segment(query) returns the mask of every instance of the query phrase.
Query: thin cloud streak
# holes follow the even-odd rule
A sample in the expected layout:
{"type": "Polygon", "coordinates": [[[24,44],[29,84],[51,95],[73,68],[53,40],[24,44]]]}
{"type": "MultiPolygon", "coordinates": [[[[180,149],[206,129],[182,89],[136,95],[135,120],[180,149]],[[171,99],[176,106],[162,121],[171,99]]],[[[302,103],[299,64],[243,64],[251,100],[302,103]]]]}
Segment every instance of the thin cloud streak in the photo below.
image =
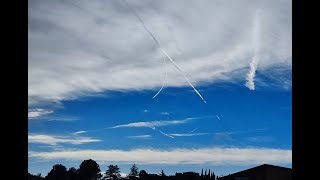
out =
{"type": "Polygon", "coordinates": [[[165,136],[169,137],[173,139],[176,139],[174,137],[161,131],[162,130],[158,130],[159,132],[165,136]]]}
{"type": "Polygon", "coordinates": [[[131,123],[127,124],[119,125],[111,127],[109,127],[113,129],[116,128],[133,128],[144,127],[151,128],[156,127],[169,126],[173,125],[184,124],[189,122],[195,119],[200,119],[198,118],[187,118],[185,119],[180,120],[162,121],[158,121],[140,122],[131,123]]]}
{"type": "Polygon", "coordinates": [[[153,137],[150,135],[138,135],[136,136],[127,136],[127,138],[136,139],[149,139],[153,137]]]}
{"type": "Polygon", "coordinates": [[[82,134],[88,132],[86,131],[78,131],[76,132],[72,133],[74,134],[82,134]]]}
{"type": "Polygon", "coordinates": [[[40,118],[45,115],[53,113],[55,111],[50,110],[46,110],[41,108],[36,108],[34,109],[30,109],[28,112],[28,118],[31,119],[35,119],[40,118]]]}
{"type": "Polygon", "coordinates": [[[214,134],[212,133],[195,133],[191,134],[193,133],[190,133],[186,134],[168,134],[175,137],[183,137],[198,136],[207,135],[214,134]]]}
{"type": "Polygon", "coordinates": [[[77,161],[90,158],[100,162],[107,163],[111,161],[120,164],[130,164],[133,162],[145,165],[153,165],[157,164],[168,165],[191,164],[230,165],[242,165],[271,164],[284,164],[292,162],[292,151],[287,149],[257,148],[229,148],[214,147],[210,148],[188,149],[181,148],[173,149],[143,149],[121,150],[113,149],[115,150],[95,150],[91,149],[83,150],[73,150],[46,152],[29,151],[28,156],[32,158],[51,160],[63,159],[68,160],[73,160],[77,161]]]}
{"type": "Polygon", "coordinates": [[[42,144],[55,145],[63,143],[78,145],[88,143],[96,142],[100,142],[102,140],[96,139],[94,139],[90,137],[78,137],[60,136],[47,135],[39,134],[29,134],[28,137],[28,143],[37,143],[42,144]]]}

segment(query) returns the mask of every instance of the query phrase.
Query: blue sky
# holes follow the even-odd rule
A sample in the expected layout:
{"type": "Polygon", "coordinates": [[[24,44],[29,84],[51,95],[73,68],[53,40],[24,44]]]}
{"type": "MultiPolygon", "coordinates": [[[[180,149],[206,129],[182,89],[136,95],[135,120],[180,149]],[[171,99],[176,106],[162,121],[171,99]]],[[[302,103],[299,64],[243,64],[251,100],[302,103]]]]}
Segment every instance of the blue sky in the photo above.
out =
{"type": "Polygon", "coordinates": [[[185,3],[181,1],[164,1],[160,3],[152,1],[130,1],[130,5],[143,21],[145,28],[122,1],[75,1],[65,2],[56,0],[48,2],[33,0],[29,2],[28,29],[29,47],[28,70],[28,106],[28,169],[30,173],[46,175],[54,164],[60,163],[68,167],[78,167],[82,160],[92,158],[99,163],[103,172],[110,163],[119,165],[123,173],[128,173],[130,167],[134,162],[140,168],[152,173],[159,173],[162,169],[167,174],[185,171],[200,172],[202,168],[212,170],[218,175],[227,174],[265,163],[291,167],[292,130],[291,49],[291,1],[258,1],[253,3],[245,2],[206,1],[185,3]],[[184,74],[208,103],[205,104],[184,78],[184,74]],[[148,29],[159,42],[159,48],[148,33],[148,29]],[[152,98],[163,85],[164,88],[156,97],[152,98]],[[177,69],[169,59],[170,57],[178,67],[177,69]]]}

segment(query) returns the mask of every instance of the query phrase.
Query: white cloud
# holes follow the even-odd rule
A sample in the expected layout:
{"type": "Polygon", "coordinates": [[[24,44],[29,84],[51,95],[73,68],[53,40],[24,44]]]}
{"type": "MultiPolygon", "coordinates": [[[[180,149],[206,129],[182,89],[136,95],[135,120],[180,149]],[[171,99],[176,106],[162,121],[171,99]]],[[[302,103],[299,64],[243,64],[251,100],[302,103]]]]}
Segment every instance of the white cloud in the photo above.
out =
{"type": "MultiPolygon", "coordinates": [[[[120,172],[119,175],[120,173],[120,177],[124,178],[127,177],[128,174],[120,172]]],[[[102,172],[104,171],[100,172],[102,176],[102,177],[106,177],[106,172],[102,172]]]]}
{"type": "Polygon", "coordinates": [[[246,78],[247,82],[246,81],[245,86],[249,88],[251,90],[255,90],[254,78],[256,73],[257,67],[258,65],[257,60],[254,59],[251,63],[250,61],[250,69],[248,73],[246,78]]]}
{"type": "Polygon", "coordinates": [[[144,111],[145,113],[149,112],[146,108],[144,111]]]}
{"type": "Polygon", "coordinates": [[[77,137],[59,136],[48,135],[38,134],[29,134],[28,137],[28,142],[31,143],[39,143],[43,144],[56,145],[62,143],[67,143],[77,145],[86,143],[97,142],[101,141],[101,140],[88,137],[77,137]]]}
{"type": "Polygon", "coordinates": [[[187,134],[168,134],[175,137],[186,137],[195,136],[208,135],[213,133],[189,133],[187,134]]]}
{"type": "Polygon", "coordinates": [[[144,127],[151,128],[156,127],[169,126],[174,125],[187,123],[192,120],[196,119],[198,118],[185,118],[187,119],[178,120],[162,121],[158,121],[140,122],[131,123],[127,124],[119,125],[111,127],[112,128],[123,128],[144,127]]]}
{"type": "Polygon", "coordinates": [[[248,73],[247,74],[245,86],[249,88],[251,90],[255,90],[255,87],[254,80],[256,72],[260,58],[260,46],[261,42],[260,37],[261,36],[260,31],[261,31],[260,29],[261,23],[259,10],[260,9],[256,10],[254,17],[252,38],[252,42],[253,46],[252,47],[254,50],[253,58],[251,62],[250,63],[250,69],[248,73]]]}
{"type": "Polygon", "coordinates": [[[39,108],[34,108],[36,109],[29,109],[28,114],[28,118],[30,119],[34,119],[39,118],[44,115],[53,113],[53,111],[51,110],[47,110],[39,108]]]}
{"type": "Polygon", "coordinates": [[[153,136],[149,135],[138,135],[136,136],[127,136],[128,138],[135,139],[149,139],[153,136]]]}
{"type": "Polygon", "coordinates": [[[168,112],[161,112],[160,114],[164,115],[168,115],[169,117],[170,113],[168,112]]]}
{"type": "Polygon", "coordinates": [[[203,164],[226,165],[238,165],[261,164],[265,163],[272,164],[283,164],[292,162],[292,151],[284,149],[258,148],[227,148],[213,147],[211,148],[189,149],[170,149],[166,150],[156,149],[145,149],[121,150],[83,150],[40,152],[30,151],[28,156],[30,157],[42,159],[53,160],[61,159],[70,160],[81,160],[90,158],[103,163],[115,162],[121,164],[130,164],[133,162],[140,164],[164,164],[168,165],[187,164],[203,164]]]}
{"type": "MultiPolygon", "coordinates": [[[[121,1],[97,1],[93,2],[81,1],[74,2],[68,1],[31,1],[28,5],[28,101],[30,106],[38,106],[45,102],[60,102],[107,91],[158,90],[162,85],[162,76],[164,69],[161,62],[164,57],[136,18],[124,5],[121,1]]],[[[260,8],[261,36],[259,71],[263,72],[279,64],[284,64],[286,68],[291,68],[292,20],[291,14],[292,4],[291,0],[233,1],[174,1],[169,0],[157,1],[129,1],[168,53],[188,76],[191,82],[198,88],[200,84],[213,83],[218,80],[231,81],[244,81],[248,67],[254,51],[251,44],[253,31],[252,24],[256,10],[260,8]]],[[[168,64],[168,75],[166,87],[177,87],[188,86],[188,84],[175,68],[168,64]]],[[[286,77],[282,82],[288,84],[286,77]]],[[[272,70],[267,76],[273,76],[272,70]]]]}
{"type": "Polygon", "coordinates": [[[42,118],[47,120],[50,121],[63,121],[67,122],[80,120],[80,119],[79,117],[67,116],[49,116],[44,118],[42,118]]]}
{"type": "Polygon", "coordinates": [[[127,177],[128,174],[124,173],[120,173],[120,176],[124,178],[127,177]]]}
{"type": "Polygon", "coordinates": [[[72,133],[74,134],[82,134],[88,132],[86,131],[78,131],[76,132],[72,133]]]}
{"type": "Polygon", "coordinates": [[[273,142],[275,139],[273,137],[269,136],[253,136],[255,137],[251,137],[245,138],[249,141],[256,142],[273,142]]]}

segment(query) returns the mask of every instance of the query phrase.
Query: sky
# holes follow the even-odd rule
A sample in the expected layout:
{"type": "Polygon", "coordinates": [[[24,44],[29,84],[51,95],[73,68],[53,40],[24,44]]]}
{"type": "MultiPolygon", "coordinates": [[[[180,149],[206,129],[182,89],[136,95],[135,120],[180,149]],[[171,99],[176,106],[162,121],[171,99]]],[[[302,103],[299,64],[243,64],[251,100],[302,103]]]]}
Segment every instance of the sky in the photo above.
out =
{"type": "Polygon", "coordinates": [[[34,174],[41,173],[44,177],[57,164],[78,168],[82,161],[90,158],[98,162],[102,171],[106,171],[108,165],[115,164],[119,166],[122,173],[127,173],[134,162],[140,170],[144,169],[149,173],[160,173],[162,169],[167,174],[188,171],[201,172],[201,169],[210,169],[217,175],[224,175],[263,164],[270,164],[288,167],[292,166],[292,22],[292,1],[284,0],[237,1],[211,0],[195,1],[165,0],[161,1],[139,0],[50,1],[30,0],[28,4],[28,171],[34,174]]]}

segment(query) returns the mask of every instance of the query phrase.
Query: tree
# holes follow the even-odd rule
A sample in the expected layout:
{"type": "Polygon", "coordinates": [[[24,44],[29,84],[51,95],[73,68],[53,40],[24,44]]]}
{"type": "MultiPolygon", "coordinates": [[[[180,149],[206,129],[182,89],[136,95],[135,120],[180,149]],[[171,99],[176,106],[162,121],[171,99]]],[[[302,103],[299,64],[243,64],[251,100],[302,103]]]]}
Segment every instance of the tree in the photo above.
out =
{"type": "Polygon", "coordinates": [[[160,176],[166,176],[163,170],[162,170],[160,174],[160,176]]]}
{"type": "Polygon", "coordinates": [[[203,170],[202,168],[201,175],[201,179],[203,179],[203,170]]]}
{"type": "Polygon", "coordinates": [[[77,180],[78,176],[77,178],[78,174],[78,172],[74,167],[70,167],[72,168],[69,168],[68,172],[67,170],[68,180],[77,180]]]}
{"type": "Polygon", "coordinates": [[[133,165],[130,169],[129,177],[130,176],[134,176],[134,177],[138,176],[139,173],[138,170],[137,166],[134,164],[133,165]]]}
{"type": "Polygon", "coordinates": [[[56,179],[63,180],[67,180],[67,171],[66,167],[61,164],[58,164],[54,165],[52,169],[45,178],[47,180],[58,180],[56,179]]]}
{"type": "Polygon", "coordinates": [[[208,179],[210,179],[210,175],[211,175],[210,169],[209,169],[208,173],[207,177],[208,175],[208,179]]]}
{"type": "Polygon", "coordinates": [[[143,178],[147,176],[148,174],[145,170],[141,170],[139,173],[139,178],[143,179],[143,178]]]}
{"type": "Polygon", "coordinates": [[[96,180],[102,176],[100,172],[101,172],[99,165],[93,160],[91,159],[87,160],[85,160],[81,163],[79,168],[78,171],[79,179],[82,180],[96,180]]]}
{"type": "Polygon", "coordinates": [[[28,180],[43,180],[44,179],[41,175],[41,173],[36,174],[38,175],[33,175],[29,173],[28,174],[28,180]]]}
{"type": "Polygon", "coordinates": [[[120,168],[116,165],[109,165],[107,170],[106,173],[106,177],[111,178],[114,180],[119,180],[120,178],[120,168]]]}
{"type": "Polygon", "coordinates": [[[211,179],[215,180],[215,176],[214,172],[212,172],[211,179]]]}

